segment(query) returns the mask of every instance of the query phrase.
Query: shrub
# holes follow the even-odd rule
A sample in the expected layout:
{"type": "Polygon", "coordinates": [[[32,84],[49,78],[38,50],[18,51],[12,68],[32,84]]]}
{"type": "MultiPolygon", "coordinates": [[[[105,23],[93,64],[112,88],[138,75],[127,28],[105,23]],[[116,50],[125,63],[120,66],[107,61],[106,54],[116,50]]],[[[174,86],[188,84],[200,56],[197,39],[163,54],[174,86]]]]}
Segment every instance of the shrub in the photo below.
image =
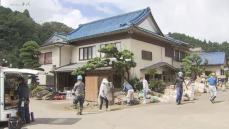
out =
{"type": "Polygon", "coordinates": [[[139,91],[142,90],[142,86],[143,87],[141,82],[140,81],[137,77],[135,77],[131,79],[130,78],[129,82],[133,87],[134,89],[139,91]]]}
{"type": "Polygon", "coordinates": [[[153,91],[161,93],[164,93],[164,91],[166,87],[166,86],[163,82],[162,80],[151,80],[149,86],[149,88],[153,91]]]}
{"type": "Polygon", "coordinates": [[[38,92],[45,90],[47,88],[44,86],[37,86],[36,88],[31,91],[31,95],[32,97],[36,96],[38,92]]]}

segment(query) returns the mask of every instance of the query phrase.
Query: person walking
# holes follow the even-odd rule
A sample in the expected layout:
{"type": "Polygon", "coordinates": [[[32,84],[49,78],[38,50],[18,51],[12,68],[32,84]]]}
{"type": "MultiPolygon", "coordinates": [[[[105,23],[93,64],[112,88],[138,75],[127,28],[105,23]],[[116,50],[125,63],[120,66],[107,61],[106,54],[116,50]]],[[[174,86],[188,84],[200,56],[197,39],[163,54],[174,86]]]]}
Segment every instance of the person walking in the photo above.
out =
{"type": "Polygon", "coordinates": [[[178,72],[178,76],[175,81],[176,89],[176,101],[177,105],[180,105],[181,103],[182,98],[183,94],[183,85],[184,81],[183,74],[182,72],[178,72]]]}
{"type": "Polygon", "coordinates": [[[124,79],[123,90],[126,94],[127,92],[127,103],[128,105],[132,105],[133,104],[134,96],[134,90],[132,86],[133,85],[130,85],[126,79],[127,78],[124,79]]]}
{"type": "Polygon", "coordinates": [[[74,86],[72,91],[74,96],[75,96],[74,100],[74,104],[76,105],[78,110],[77,114],[80,115],[82,115],[83,110],[83,106],[85,97],[85,85],[82,81],[83,79],[84,78],[80,75],[77,76],[77,81],[74,86]],[[78,104],[79,102],[79,106],[78,108],[78,104]]]}
{"type": "Polygon", "coordinates": [[[19,85],[17,90],[18,98],[19,96],[18,110],[19,116],[21,119],[23,124],[30,123],[30,119],[29,104],[30,100],[29,99],[29,93],[30,95],[28,86],[25,81],[25,80],[21,75],[18,79],[18,83],[19,85]]]}
{"type": "Polygon", "coordinates": [[[147,96],[149,92],[149,85],[147,80],[143,77],[140,78],[140,79],[143,85],[143,89],[144,99],[143,103],[146,104],[147,102],[146,103],[147,96]]]}
{"type": "Polygon", "coordinates": [[[210,77],[208,79],[209,88],[210,96],[210,100],[213,104],[215,99],[216,98],[217,92],[216,85],[217,87],[217,78],[215,77],[215,73],[212,73],[210,77]]]}
{"type": "Polygon", "coordinates": [[[99,97],[100,103],[99,110],[102,111],[103,101],[105,101],[106,107],[106,112],[108,109],[109,100],[111,99],[110,97],[112,93],[111,92],[111,87],[113,86],[109,86],[112,84],[106,79],[108,78],[103,78],[102,82],[101,83],[99,93],[99,97]]]}

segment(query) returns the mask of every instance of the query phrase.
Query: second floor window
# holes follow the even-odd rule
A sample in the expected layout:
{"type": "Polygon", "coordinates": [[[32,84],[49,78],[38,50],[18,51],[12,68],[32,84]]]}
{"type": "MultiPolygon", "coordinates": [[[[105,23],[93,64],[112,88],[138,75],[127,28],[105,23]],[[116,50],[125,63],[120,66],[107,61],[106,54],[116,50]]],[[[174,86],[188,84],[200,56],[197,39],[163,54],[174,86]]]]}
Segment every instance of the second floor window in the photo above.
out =
{"type": "Polygon", "coordinates": [[[178,50],[175,50],[174,54],[174,58],[176,61],[180,61],[180,55],[178,50]]]}
{"type": "Polygon", "coordinates": [[[44,58],[44,64],[52,64],[52,52],[47,52],[49,53],[45,53],[44,58]]]}
{"type": "Polygon", "coordinates": [[[175,50],[174,53],[174,60],[177,61],[181,61],[185,58],[186,54],[185,52],[177,50],[175,50]]]}
{"type": "Polygon", "coordinates": [[[49,52],[45,53],[41,53],[39,60],[40,64],[52,64],[52,52],[49,52]]]}
{"type": "Polygon", "coordinates": [[[79,51],[79,60],[88,60],[94,58],[96,54],[95,46],[90,46],[92,47],[88,47],[80,48],[79,51]]]}
{"type": "Polygon", "coordinates": [[[142,59],[152,61],[152,52],[142,50],[142,59]]]}

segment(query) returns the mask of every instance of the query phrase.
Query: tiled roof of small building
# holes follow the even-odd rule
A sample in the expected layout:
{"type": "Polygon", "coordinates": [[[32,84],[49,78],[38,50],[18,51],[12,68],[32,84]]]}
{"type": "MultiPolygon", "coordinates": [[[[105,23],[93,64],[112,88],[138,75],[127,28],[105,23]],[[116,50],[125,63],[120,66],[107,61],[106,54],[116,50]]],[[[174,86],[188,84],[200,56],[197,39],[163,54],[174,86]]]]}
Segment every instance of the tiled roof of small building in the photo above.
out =
{"type": "Polygon", "coordinates": [[[203,61],[203,63],[206,59],[207,61],[207,65],[221,65],[225,63],[225,52],[201,52],[203,53],[199,53],[201,54],[199,55],[203,61]]]}
{"type": "Polygon", "coordinates": [[[65,33],[61,32],[56,32],[47,40],[46,40],[44,44],[41,45],[44,46],[55,44],[58,43],[67,44],[67,35],[65,33]],[[57,39],[53,40],[52,39],[54,36],[59,37],[57,39]]]}

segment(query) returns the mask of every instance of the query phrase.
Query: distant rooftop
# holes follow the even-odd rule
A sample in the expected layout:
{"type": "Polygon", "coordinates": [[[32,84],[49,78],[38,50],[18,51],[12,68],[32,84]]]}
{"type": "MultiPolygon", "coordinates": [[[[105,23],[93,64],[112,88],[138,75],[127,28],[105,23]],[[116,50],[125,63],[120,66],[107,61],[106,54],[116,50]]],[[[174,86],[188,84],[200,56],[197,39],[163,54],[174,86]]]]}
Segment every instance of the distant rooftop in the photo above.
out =
{"type": "Polygon", "coordinates": [[[63,43],[61,44],[66,43],[67,45],[67,35],[63,32],[55,32],[50,38],[46,40],[44,44],[41,46],[54,45],[52,44],[63,43]]]}
{"type": "Polygon", "coordinates": [[[225,56],[225,52],[201,52],[203,53],[199,53],[201,54],[199,55],[203,61],[203,63],[206,59],[208,63],[207,65],[223,65],[225,62],[225,58],[226,60],[225,56]]]}

